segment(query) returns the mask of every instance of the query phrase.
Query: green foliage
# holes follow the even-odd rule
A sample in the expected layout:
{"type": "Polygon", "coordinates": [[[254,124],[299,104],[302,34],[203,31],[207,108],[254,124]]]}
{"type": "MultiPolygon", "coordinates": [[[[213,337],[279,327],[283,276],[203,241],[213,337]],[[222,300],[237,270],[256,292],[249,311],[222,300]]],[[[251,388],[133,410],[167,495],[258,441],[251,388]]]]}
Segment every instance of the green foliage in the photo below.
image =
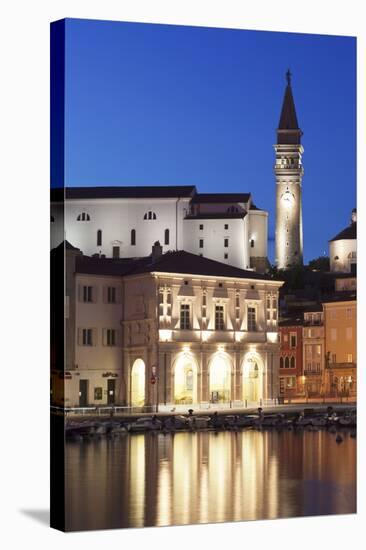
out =
{"type": "Polygon", "coordinates": [[[329,272],[330,270],[330,261],[329,257],[325,256],[321,256],[319,257],[314,259],[310,261],[309,262],[309,268],[313,270],[316,270],[324,272],[329,272]]]}

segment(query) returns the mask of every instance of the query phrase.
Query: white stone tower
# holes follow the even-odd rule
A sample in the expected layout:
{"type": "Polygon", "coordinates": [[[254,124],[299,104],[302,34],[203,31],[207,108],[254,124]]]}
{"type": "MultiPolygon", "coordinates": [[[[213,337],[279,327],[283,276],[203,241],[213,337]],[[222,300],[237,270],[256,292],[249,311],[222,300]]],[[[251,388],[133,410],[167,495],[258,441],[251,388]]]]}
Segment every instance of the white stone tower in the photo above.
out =
{"type": "Polygon", "coordinates": [[[275,246],[275,263],[280,270],[291,266],[303,264],[302,203],[302,177],[304,172],[302,164],[302,154],[304,150],[301,144],[302,132],[298,125],[291,85],[291,74],[289,69],[286,74],[287,82],[277,134],[277,143],[274,147],[276,152],[275,174],[276,180],[276,223],[275,246]]]}

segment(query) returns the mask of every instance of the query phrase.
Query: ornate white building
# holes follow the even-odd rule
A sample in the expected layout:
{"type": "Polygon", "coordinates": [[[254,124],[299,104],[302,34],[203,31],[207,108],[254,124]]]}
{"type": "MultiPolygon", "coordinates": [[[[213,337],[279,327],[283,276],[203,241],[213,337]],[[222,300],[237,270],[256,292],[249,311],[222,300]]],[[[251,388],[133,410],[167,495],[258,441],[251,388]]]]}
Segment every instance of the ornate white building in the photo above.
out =
{"type": "Polygon", "coordinates": [[[287,82],[277,135],[277,143],[274,147],[276,152],[275,174],[276,180],[276,220],[275,251],[275,263],[280,270],[293,265],[302,265],[303,261],[302,200],[302,179],[304,172],[302,162],[302,154],[304,150],[301,144],[302,132],[298,124],[291,85],[291,73],[287,71],[287,82]]]}
{"type": "Polygon", "coordinates": [[[137,259],[121,259],[88,257],[66,242],[52,251],[54,273],[66,272],[66,323],[63,325],[63,303],[55,304],[55,317],[59,317],[59,325],[53,325],[53,334],[61,339],[53,343],[53,402],[69,407],[115,405],[130,407],[157,407],[161,410],[187,410],[191,406],[195,408],[256,406],[272,402],[278,396],[278,291],[282,283],[254,272],[240,269],[183,251],[163,253],[162,247],[156,242],[150,256],[137,259]]]}
{"type": "Polygon", "coordinates": [[[183,250],[244,269],[253,269],[264,273],[268,266],[267,253],[267,229],[268,213],[257,208],[254,204],[250,193],[234,193],[206,194],[198,193],[194,185],[181,187],[101,187],[56,189],[52,189],[51,219],[53,223],[51,249],[66,239],[89,256],[97,254],[115,258],[140,257],[148,256],[155,241],[159,241],[163,247],[163,252],[183,250]]]}

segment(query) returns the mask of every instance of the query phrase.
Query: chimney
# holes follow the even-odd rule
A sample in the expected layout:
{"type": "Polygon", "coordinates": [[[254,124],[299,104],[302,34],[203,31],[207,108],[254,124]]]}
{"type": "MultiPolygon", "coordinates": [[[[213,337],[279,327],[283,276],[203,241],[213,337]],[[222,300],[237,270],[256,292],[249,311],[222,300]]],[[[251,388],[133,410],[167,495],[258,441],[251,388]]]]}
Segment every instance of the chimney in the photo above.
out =
{"type": "Polygon", "coordinates": [[[153,246],[152,249],[152,261],[153,263],[157,261],[162,255],[163,248],[161,246],[159,241],[156,241],[153,246]]]}

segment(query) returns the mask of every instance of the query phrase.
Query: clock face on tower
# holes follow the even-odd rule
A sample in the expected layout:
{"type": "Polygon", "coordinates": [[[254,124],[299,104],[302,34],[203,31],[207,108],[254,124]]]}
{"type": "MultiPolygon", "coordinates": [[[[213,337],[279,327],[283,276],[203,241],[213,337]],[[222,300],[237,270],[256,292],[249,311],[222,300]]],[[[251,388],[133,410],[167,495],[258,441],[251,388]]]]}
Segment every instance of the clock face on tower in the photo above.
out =
{"type": "Polygon", "coordinates": [[[294,196],[291,192],[287,190],[286,192],[281,195],[281,201],[283,205],[287,208],[289,208],[293,205],[295,201],[295,197],[294,196]]]}

